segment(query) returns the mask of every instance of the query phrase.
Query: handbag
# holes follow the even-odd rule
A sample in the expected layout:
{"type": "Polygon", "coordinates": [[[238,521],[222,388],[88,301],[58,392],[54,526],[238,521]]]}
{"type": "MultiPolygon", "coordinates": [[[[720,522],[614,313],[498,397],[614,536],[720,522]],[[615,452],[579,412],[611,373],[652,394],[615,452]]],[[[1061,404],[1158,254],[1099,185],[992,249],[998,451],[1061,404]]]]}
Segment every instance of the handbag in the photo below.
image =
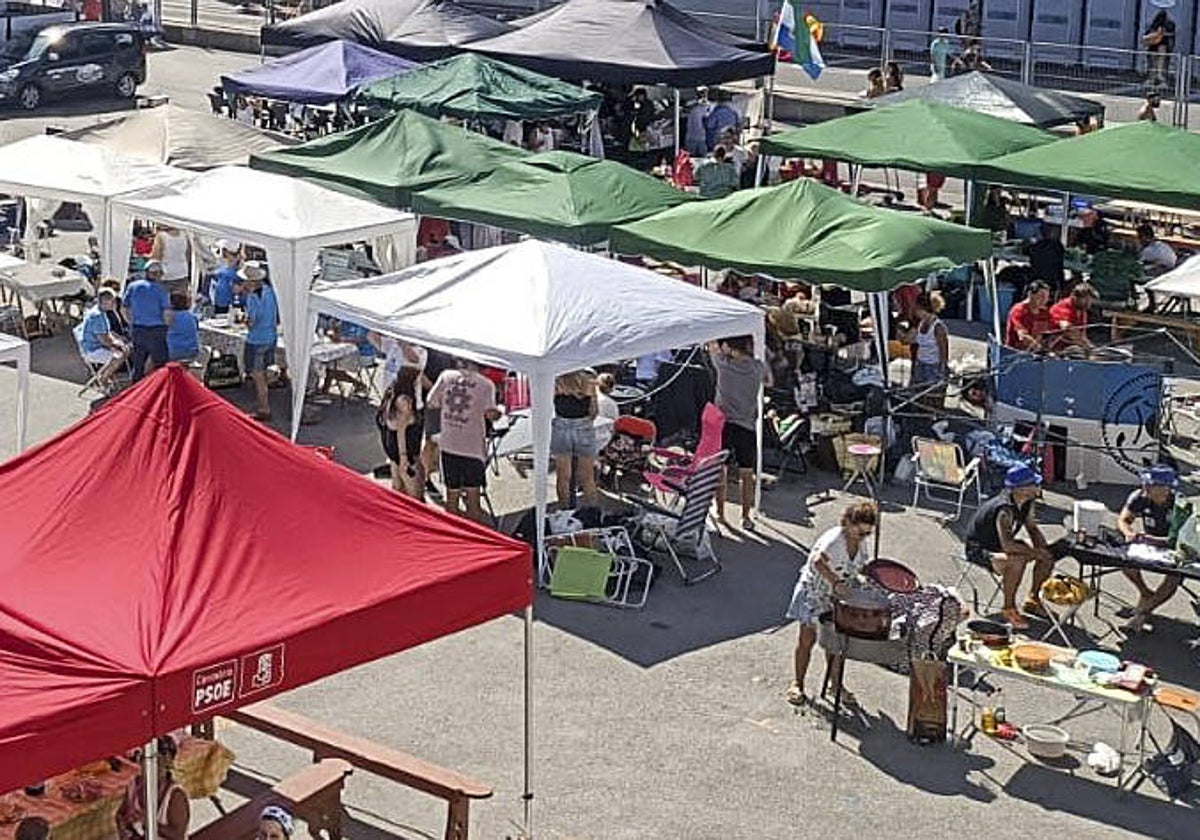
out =
{"type": "Polygon", "coordinates": [[[242,383],[242,377],[239,364],[236,356],[229,354],[215,355],[206,363],[203,379],[204,385],[208,388],[215,390],[239,387],[242,383]]]}

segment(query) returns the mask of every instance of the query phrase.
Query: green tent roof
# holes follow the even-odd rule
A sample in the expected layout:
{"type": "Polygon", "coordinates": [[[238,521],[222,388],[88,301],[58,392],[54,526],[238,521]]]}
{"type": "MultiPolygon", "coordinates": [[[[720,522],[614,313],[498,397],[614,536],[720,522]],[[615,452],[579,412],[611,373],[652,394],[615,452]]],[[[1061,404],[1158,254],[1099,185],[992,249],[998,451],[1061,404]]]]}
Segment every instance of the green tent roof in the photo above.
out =
{"type": "Polygon", "coordinates": [[[483,223],[540,237],[575,244],[592,244],[606,240],[613,225],[645,218],[668,208],[695,200],[693,196],[618,162],[588,157],[567,151],[551,151],[503,164],[487,177],[471,183],[423,190],[414,196],[413,209],[419,213],[465,221],[483,223]]]}
{"type": "Polygon", "coordinates": [[[432,116],[452,116],[470,119],[542,119],[576,114],[598,108],[603,97],[598,93],[587,91],[578,86],[476,54],[463,54],[367,85],[359,91],[359,100],[391,109],[410,108],[432,116]]]}
{"type": "Polygon", "coordinates": [[[699,202],[668,210],[649,218],[614,228],[610,246],[617,252],[642,254],[694,265],[735,269],[840,286],[865,292],[884,291],[942,270],[991,255],[990,233],[919,216],[865,205],[809,179],[800,179],[781,186],[736,192],[724,199],[699,202]]]}
{"type": "Polygon", "coordinates": [[[971,111],[921,100],[911,100],[889,107],[876,109],[764,138],[759,145],[764,153],[781,156],[830,158],[870,166],[892,166],[910,170],[936,172],[950,176],[971,178],[981,162],[1014,152],[1055,142],[1054,135],[1036,128],[971,111]]]}
{"type": "Polygon", "coordinates": [[[418,189],[474,179],[503,163],[526,155],[521,150],[458,126],[442,123],[411,111],[402,111],[393,116],[344,133],[329,135],[301,145],[251,156],[250,167],[303,178],[393,207],[406,208],[411,204],[411,193],[418,189]]]}
{"type": "Polygon", "coordinates": [[[1062,140],[1048,146],[1026,150],[992,160],[983,167],[979,178],[996,183],[1159,204],[1177,208],[1200,209],[1200,135],[1154,122],[1139,122],[1106,128],[1087,134],[1062,140]]]}

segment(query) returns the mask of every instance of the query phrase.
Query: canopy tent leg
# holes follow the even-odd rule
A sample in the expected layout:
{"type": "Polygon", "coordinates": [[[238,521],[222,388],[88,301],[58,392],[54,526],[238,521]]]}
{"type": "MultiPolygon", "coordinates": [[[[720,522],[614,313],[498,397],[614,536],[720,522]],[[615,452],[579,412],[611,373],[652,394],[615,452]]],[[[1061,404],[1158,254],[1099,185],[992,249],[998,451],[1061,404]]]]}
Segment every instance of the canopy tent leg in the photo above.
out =
{"type": "MultiPolygon", "coordinates": [[[[763,470],[763,417],[765,410],[764,393],[765,387],[761,379],[758,390],[758,404],[761,408],[757,413],[755,424],[756,446],[754,508],[761,514],[762,480],[763,470]]],[[[757,361],[766,364],[765,330],[758,330],[754,336],[754,354],[757,361]]],[[[743,510],[743,520],[747,513],[743,510]]]]}
{"type": "MultiPolygon", "coordinates": [[[[881,485],[886,473],[886,455],[888,444],[890,420],[889,399],[890,380],[888,352],[889,302],[887,291],[871,293],[869,300],[876,344],[884,391],[884,411],[882,419],[881,437],[877,487],[881,485]]],[[[874,557],[878,559],[880,526],[876,523],[874,557]]]]}
{"type": "Polygon", "coordinates": [[[995,273],[995,263],[992,257],[984,261],[985,281],[986,291],[991,302],[994,335],[997,343],[1003,343],[1003,335],[1001,331],[1001,326],[997,283],[995,273]]]}
{"type": "Polygon", "coordinates": [[[524,813],[523,818],[523,839],[533,840],[533,780],[532,776],[533,760],[533,608],[532,602],[524,609],[524,743],[523,792],[522,797],[524,813]]]}
{"type": "Polygon", "coordinates": [[[1063,193],[1062,204],[1060,232],[1060,241],[1064,248],[1068,247],[1069,235],[1069,215],[1071,199],[1071,192],[1063,193]]]}
{"type": "MultiPolygon", "coordinates": [[[[966,227],[972,227],[974,220],[974,197],[977,183],[972,179],[964,179],[964,197],[965,202],[964,215],[964,222],[966,227]]],[[[966,320],[969,322],[973,320],[974,310],[974,282],[973,271],[968,281],[966,308],[966,320]]]]}
{"type": "Polygon", "coordinates": [[[158,820],[158,776],[157,772],[158,764],[157,739],[153,738],[146,744],[143,755],[143,782],[145,798],[145,806],[142,818],[145,840],[158,840],[159,831],[158,820]]]}
{"type": "Polygon", "coordinates": [[[851,197],[857,200],[861,183],[862,169],[862,164],[851,164],[851,197]]]}
{"type": "Polygon", "coordinates": [[[674,165],[674,160],[678,159],[680,148],[681,118],[681,107],[679,89],[675,87],[674,91],[674,157],[671,164],[674,165]]]}
{"type": "Polygon", "coordinates": [[[764,109],[765,121],[761,126],[761,135],[766,136],[772,131],[773,127],[774,101],[774,74],[767,77],[766,95],[766,100],[764,109]]]}

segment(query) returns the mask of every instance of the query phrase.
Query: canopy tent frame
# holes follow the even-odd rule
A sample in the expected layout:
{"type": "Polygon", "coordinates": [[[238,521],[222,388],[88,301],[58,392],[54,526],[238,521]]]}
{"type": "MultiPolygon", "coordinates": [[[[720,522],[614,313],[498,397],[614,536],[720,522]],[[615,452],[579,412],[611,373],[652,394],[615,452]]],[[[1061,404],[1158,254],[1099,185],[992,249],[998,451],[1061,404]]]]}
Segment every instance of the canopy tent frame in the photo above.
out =
{"type": "Polygon", "coordinates": [[[29,342],[18,337],[0,333],[0,363],[11,362],[15,364],[17,373],[16,420],[16,440],[17,452],[25,448],[26,433],[28,418],[28,393],[30,381],[30,347],[29,342]]]}
{"type": "MultiPolygon", "coordinates": [[[[609,262],[616,271],[645,273],[646,280],[657,284],[672,282],[646,271],[604,258],[530,240],[523,243],[472,252],[422,264],[406,272],[315,289],[309,300],[309,334],[313,333],[320,314],[349,319],[379,333],[482,363],[526,374],[530,380],[535,515],[539,580],[543,580],[547,559],[544,548],[548,494],[546,478],[550,467],[550,439],[555,377],[584,367],[615,362],[674,346],[687,346],[736,335],[752,335],[756,356],[761,362],[765,353],[764,316],[754,307],[728,300],[731,309],[745,308],[745,312],[717,323],[698,325],[682,322],[667,336],[661,329],[623,347],[582,357],[577,355],[557,361],[547,357],[514,351],[469,338],[458,340],[452,334],[458,321],[450,309],[439,310],[439,322],[447,326],[435,332],[417,324],[423,313],[403,310],[386,316],[346,301],[344,292],[354,287],[390,285],[400,287],[444,266],[455,266],[464,261],[482,271],[503,272],[496,264],[508,253],[528,258],[540,249],[577,255],[579,259],[609,262]],[[415,323],[406,327],[405,318],[415,323]]],[[[533,646],[532,639],[533,605],[525,610],[525,765],[524,769],[525,837],[532,837],[533,815],[533,646]]],[[[761,494],[762,414],[757,421],[759,483],[755,494],[761,494]]],[[[686,287],[690,294],[716,295],[712,292],[686,287]]]]}

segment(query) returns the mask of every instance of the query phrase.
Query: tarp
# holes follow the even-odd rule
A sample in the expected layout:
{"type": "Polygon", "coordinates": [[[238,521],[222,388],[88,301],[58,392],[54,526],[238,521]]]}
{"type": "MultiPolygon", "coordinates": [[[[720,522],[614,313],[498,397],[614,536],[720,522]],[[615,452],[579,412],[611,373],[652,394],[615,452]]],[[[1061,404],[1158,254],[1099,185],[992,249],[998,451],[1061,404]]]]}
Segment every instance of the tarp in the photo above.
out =
{"type": "Polygon", "coordinates": [[[809,179],[800,179],[781,186],[739,191],[723,199],[691,203],[613,229],[610,247],[616,252],[641,254],[719,269],[728,268],[845,287],[865,292],[880,292],[968,262],[989,257],[992,246],[990,233],[922,216],[869,206],[809,179]]]}
{"type": "Polygon", "coordinates": [[[169,731],[522,608],[532,600],[528,546],[405,497],[291,444],[209,391],[175,365],[162,369],[50,441],[0,466],[0,504],[6,512],[0,550],[0,685],[0,789],[10,790],[147,742],[169,731]]]}
{"type": "MultiPolygon", "coordinates": [[[[412,264],[415,257],[416,219],[412,216],[296,179],[240,167],[224,167],[193,175],[189,179],[163,187],[135,192],[114,200],[111,214],[112,238],[118,263],[129,258],[132,224],[135,217],[164,222],[180,228],[258,245],[266,250],[270,277],[278,299],[283,342],[292,368],[307,363],[307,357],[297,359],[308,341],[302,336],[309,327],[306,316],[310,288],[319,247],[361,241],[373,242],[376,259],[392,269],[412,264]]],[[[293,381],[304,383],[303,375],[293,381]]],[[[302,386],[293,390],[302,395],[302,386]]]]}
{"type": "Polygon", "coordinates": [[[761,153],[781,156],[830,158],[868,166],[888,166],[972,179],[979,163],[1009,153],[1049,143],[1057,139],[1054,135],[1036,128],[964,109],[917,99],[840,118],[803,128],[765,137],[760,143],[761,153]]]}
{"type": "Polygon", "coordinates": [[[332,188],[397,208],[410,207],[412,191],[441,185],[472,180],[504,163],[525,156],[524,151],[461,127],[439,122],[412,111],[402,111],[390,118],[377,121],[347,132],[325,136],[296,147],[251,156],[251,167],[310,180],[332,188]]]}
{"type": "Polygon", "coordinates": [[[120,155],[102,146],[86,144],[54,136],[37,135],[0,147],[0,193],[26,197],[28,210],[27,229],[52,216],[61,201],[80,203],[98,232],[105,265],[125,266],[120,260],[113,261],[114,243],[109,240],[111,201],[117,195],[142,188],[171,183],[188,177],[189,173],[182,170],[120,155]]]}
{"type": "Polygon", "coordinates": [[[221,85],[230,93],[246,94],[299,103],[322,104],[344,99],[362,85],[398,74],[419,66],[412,61],[352,42],[341,40],[318,45],[234,73],[221,76],[221,85]]]}
{"type": "Polygon", "coordinates": [[[476,40],[493,37],[512,30],[511,25],[469,10],[450,0],[343,0],[293,19],[262,27],[261,44],[270,47],[305,47],[335,39],[351,41],[418,61],[430,61],[456,54],[462,45],[476,40]]]}
{"type": "Polygon", "coordinates": [[[864,104],[876,107],[884,107],[915,98],[932,101],[1011,121],[1045,128],[1069,124],[1091,117],[1102,118],[1106,107],[1097,101],[1044,88],[1034,87],[997,75],[974,71],[910,88],[868,101],[864,104]]]}
{"type": "Polygon", "coordinates": [[[995,159],[981,167],[980,178],[996,183],[1159,204],[1175,208],[1200,209],[1200,135],[1155,122],[1146,121],[1110,127],[995,159]]]}
{"type": "Polygon", "coordinates": [[[574,115],[599,108],[602,98],[601,94],[531,71],[475,54],[465,54],[437,62],[394,77],[376,82],[361,89],[358,96],[361,101],[394,110],[411,108],[432,117],[449,116],[465,119],[542,119],[574,115]]]}
{"type": "Polygon", "coordinates": [[[696,198],[619,162],[588,157],[567,151],[551,151],[500,165],[493,173],[475,182],[420,191],[413,196],[413,211],[420,214],[489,225],[567,243],[587,245],[607,240],[612,225],[640,219],[696,198]]]}
{"type": "Polygon", "coordinates": [[[738,40],[703,23],[662,0],[569,0],[561,5],[538,15],[513,32],[470,44],[466,48],[558,78],[616,84],[661,83],[679,87],[713,84],[774,74],[774,54],[747,48],[738,40]]]}
{"type": "Polygon", "coordinates": [[[1145,284],[1145,288],[1159,295],[1181,297],[1192,299],[1200,299],[1200,255],[1188,258],[1174,269],[1165,273],[1145,284]]]}
{"type": "Polygon", "coordinates": [[[225,165],[246,165],[251,154],[297,144],[299,140],[285,135],[269,133],[247,125],[200,111],[168,104],[160,107],[140,109],[108,118],[94,124],[69,131],[57,136],[102,146],[127,157],[194,170],[202,170],[225,165]]]}
{"type": "MultiPolygon", "coordinates": [[[[760,308],[637,267],[565,247],[531,240],[513,245],[473,251],[417,265],[396,274],[320,286],[313,291],[310,319],[315,328],[317,313],[324,312],[362,324],[371,329],[485,363],[529,374],[531,381],[535,476],[545,476],[549,469],[549,441],[555,376],[573,370],[634,357],[672,347],[683,347],[733,335],[753,335],[760,358],[763,351],[764,317],[760,308]]],[[[535,505],[542,534],[548,484],[535,480],[535,505]]]]}

